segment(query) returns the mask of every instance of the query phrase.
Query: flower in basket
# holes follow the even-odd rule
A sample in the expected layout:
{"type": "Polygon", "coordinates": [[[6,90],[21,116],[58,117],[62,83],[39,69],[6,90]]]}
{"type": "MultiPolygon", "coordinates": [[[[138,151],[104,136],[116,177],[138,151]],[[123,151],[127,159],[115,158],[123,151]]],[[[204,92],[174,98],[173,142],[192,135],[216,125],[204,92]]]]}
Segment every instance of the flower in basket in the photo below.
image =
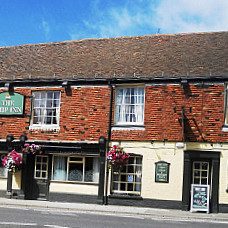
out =
{"type": "Polygon", "coordinates": [[[35,154],[37,153],[42,154],[41,147],[39,145],[33,144],[29,145],[31,144],[26,143],[25,145],[24,143],[24,148],[22,150],[23,152],[35,154]]]}
{"type": "Polygon", "coordinates": [[[16,172],[17,169],[18,171],[21,167],[22,165],[22,159],[21,154],[18,153],[14,150],[9,153],[9,154],[5,156],[2,163],[4,167],[8,169],[8,170],[12,172],[16,172]]]}
{"type": "Polygon", "coordinates": [[[107,158],[110,166],[114,166],[113,167],[121,169],[128,161],[130,156],[128,153],[124,152],[123,148],[118,145],[114,145],[111,150],[107,153],[107,158]]]}

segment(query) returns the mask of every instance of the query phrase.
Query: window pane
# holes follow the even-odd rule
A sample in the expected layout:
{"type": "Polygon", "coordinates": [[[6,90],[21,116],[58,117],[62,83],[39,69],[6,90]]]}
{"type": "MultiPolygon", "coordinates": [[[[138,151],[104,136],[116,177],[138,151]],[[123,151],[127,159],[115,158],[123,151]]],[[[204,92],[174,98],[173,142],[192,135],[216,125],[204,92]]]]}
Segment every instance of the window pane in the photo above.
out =
{"type": "Polygon", "coordinates": [[[65,181],[67,176],[67,157],[61,156],[55,156],[54,159],[53,176],[53,180],[58,180],[65,181]]]}
{"type": "Polygon", "coordinates": [[[194,163],[194,169],[200,169],[200,163],[194,163]]]}
{"type": "Polygon", "coordinates": [[[99,158],[88,157],[86,158],[85,159],[85,182],[94,182],[98,183],[99,179],[99,158]]]}
{"type": "Polygon", "coordinates": [[[200,179],[198,178],[194,178],[194,184],[200,184],[200,179]]]}
{"type": "Polygon", "coordinates": [[[60,98],[60,93],[58,92],[54,92],[54,98],[55,100],[59,100],[60,98]]]}
{"type": "Polygon", "coordinates": [[[85,167],[85,181],[88,182],[93,182],[93,158],[86,158],[85,167]]]}
{"type": "Polygon", "coordinates": [[[52,100],[53,98],[53,92],[47,92],[47,98],[48,100],[52,100]]]}
{"type": "Polygon", "coordinates": [[[36,177],[39,178],[40,176],[40,171],[37,171],[36,173],[36,177]]]}
{"type": "Polygon", "coordinates": [[[202,168],[203,170],[207,170],[208,168],[208,163],[202,163],[202,168]]]}
{"type": "Polygon", "coordinates": [[[207,184],[207,178],[203,178],[201,181],[201,184],[207,184]]]}
{"type": "Polygon", "coordinates": [[[208,172],[206,171],[202,171],[202,177],[207,177],[208,172]]]}
{"type": "Polygon", "coordinates": [[[83,179],[83,164],[77,163],[69,163],[69,174],[68,179],[71,181],[82,181],[83,179]]]}
{"type": "Polygon", "coordinates": [[[83,162],[83,158],[81,157],[70,157],[70,161],[78,161],[83,162]]]}

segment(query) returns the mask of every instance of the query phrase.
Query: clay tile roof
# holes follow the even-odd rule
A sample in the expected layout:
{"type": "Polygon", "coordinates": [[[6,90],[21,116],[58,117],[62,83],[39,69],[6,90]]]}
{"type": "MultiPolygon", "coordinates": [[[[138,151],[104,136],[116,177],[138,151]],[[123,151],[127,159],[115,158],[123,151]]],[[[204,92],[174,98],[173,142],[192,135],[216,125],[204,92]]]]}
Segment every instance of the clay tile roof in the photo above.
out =
{"type": "Polygon", "coordinates": [[[61,79],[70,78],[84,78],[88,79],[101,78],[155,78],[186,77],[197,77],[214,75],[223,76],[228,76],[228,32],[216,32],[212,33],[202,33],[151,35],[132,37],[109,38],[99,39],[89,39],[74,41],[38,44],[32,44],[8,47],[0,47],[0,80],[29,79],[52,79],[53,77],[61,79]]]}

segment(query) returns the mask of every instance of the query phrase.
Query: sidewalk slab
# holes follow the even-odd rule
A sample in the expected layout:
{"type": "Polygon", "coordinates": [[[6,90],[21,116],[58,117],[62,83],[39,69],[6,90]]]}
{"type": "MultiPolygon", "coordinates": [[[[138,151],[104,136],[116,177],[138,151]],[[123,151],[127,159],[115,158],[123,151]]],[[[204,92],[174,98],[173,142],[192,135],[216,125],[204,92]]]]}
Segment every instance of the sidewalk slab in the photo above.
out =
{"type": "Polygon", "coordinates": [[[148,216],[154,218],[160,219],[181,220],[192,220],[212,222],[224,222],[228,224],[228,214],[224,213],[213,214],[209,214],[200,212],[196,212],[192,213],[188,211],[185,211],[170,209],[144,208],[140,207],[127,206],[105,205],[91,204],[75,203],[53,202],[48,201],[28,200],[14,199],[0,198],[0,206],[14,207],[18,207],[38,209],[51,209],[66,210],[78,212],[88,212],[97,213],[114,214],[118,215],[119,214],[123,215],[148,216]]]}

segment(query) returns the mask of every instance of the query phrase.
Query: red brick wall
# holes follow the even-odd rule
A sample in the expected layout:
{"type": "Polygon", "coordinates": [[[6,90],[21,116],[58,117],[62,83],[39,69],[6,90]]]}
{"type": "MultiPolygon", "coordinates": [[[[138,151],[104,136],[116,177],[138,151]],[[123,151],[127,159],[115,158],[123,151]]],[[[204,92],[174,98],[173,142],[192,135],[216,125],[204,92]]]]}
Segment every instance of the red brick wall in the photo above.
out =
{"type": "MultiPolygon", "coordinates": [[[[112,140],[155,140],[162,141],[166,139],[169,141],[182,141],[182,107],[185,111],[185,134],[184,136],[186,141],[198,141],[221,142],[227,141],[228,137],[228,133],[222,132],[224,113],[224,85],[211,85],[207,86],[197,85],[191,85],[184,89],[179,85],[153,85],[145,87],[146,96],[145,99],[145,130],[131,130],[112,131],[112,140]]],[[[63,88],[54,90],[61,90],[60,131],[44,130],[29,130],[29,116],[21,117],[0,117],[0,139],[5,139],[8,134],[13,134],[18,140],[21,134],[27,134],[29,140],[75,141],[97,141],[100,136],[108,136],[110,89],[107,87],[80,87],[76,88],[72,88],[72,95],[68,96],[63,88]]],[[[30,115],[30,98],[27,97],[25,101],[25,114],[30,115]]],[[[31,95],[31,89],[18,89],[14,91],[27,96],[31,95]]]]}
{"type": "MultiPolygon", "coordinates": [[[[108,122],[109,116],[109,107],[110,89],[107,87],[81,87],[79,88],[72,88],[72,96],[67,96],[64,89],[54,89],[57,90],[61,90],[61,100],[60,123],[60,131],[44,130],[29,130],[29,117],[0,117],[0,138],[5,139],[8,134],[13,134],[19,140],[20,135],[26,133],[29,140],[33,140],[74,141],[82,141],[86,140],[91,141],[98,141],[99,137],[103,136],[107,137],[108,122]]],[[[30,115],[30,98],[26,98],[25,103],[25,114],[30,115]]],[[[15,91],[27,96],[31,95],[31,89],[20,89],[15,91]]]]}
{"type": "Polygon", "coordinates": [[[184,124],[185,132],[184,137],[186,141],[205,141],[220,142],[227,141],[228,137],[227,133],[222,132],[224,109],[224,85],[212,85],[208,86],[196,85],[191,85],[183,90],[183,87],[179,85],[155,85],[146,87],[145,110],[145,131],[141,130],[137,131],[113,131],[112,138],[114,140],[155,140],[162,141],[166,139],[169,141],[182,141],[182,106],[185,111],[185,119],[184,124]]]}

